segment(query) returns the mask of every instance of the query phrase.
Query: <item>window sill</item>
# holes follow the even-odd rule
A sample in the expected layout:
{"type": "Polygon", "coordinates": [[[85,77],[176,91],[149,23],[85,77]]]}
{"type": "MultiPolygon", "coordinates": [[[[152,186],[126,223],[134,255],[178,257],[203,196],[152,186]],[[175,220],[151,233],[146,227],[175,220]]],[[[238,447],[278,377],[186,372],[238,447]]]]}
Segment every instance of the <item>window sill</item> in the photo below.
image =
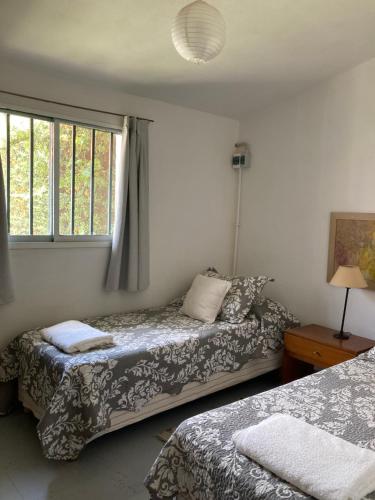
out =
{"type": "Polygon", "coordinates": [[[48,241],[39,242],[35,241],[9,242],[9,249],[12,250],[39,249],[47,249],[54,250],[65,249],[88,248],[108,248],[112,245],[110,240],[106,240],[104,241],[58,241],[54,242],[48,241]]]}

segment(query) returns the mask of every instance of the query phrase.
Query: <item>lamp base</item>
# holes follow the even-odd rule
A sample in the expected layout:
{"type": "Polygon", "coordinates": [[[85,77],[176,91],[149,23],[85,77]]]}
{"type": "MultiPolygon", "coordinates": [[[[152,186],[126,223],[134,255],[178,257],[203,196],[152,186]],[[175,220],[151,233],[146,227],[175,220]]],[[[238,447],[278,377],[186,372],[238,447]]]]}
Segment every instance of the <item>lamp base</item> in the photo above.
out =
{"type": "Polygon", "coordinates": [[[338,332],[334,334],[334,337],[341,340],[345,340],[350,338],[351,334],[346,332],[338,332]]]}

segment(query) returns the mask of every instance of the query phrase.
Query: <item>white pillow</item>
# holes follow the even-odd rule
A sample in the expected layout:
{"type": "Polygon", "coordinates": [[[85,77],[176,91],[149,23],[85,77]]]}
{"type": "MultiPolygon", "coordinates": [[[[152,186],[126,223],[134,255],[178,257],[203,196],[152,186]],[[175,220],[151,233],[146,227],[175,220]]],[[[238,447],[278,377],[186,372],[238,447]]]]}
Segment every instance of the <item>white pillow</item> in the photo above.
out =
{"type": "Polygon", "coordinates": [[[231,282],[211,277],[208,277],[198,274],[195,278],[186,296],[181,309],[181,312],[192,318],[205,322],[210,323],[214,322],[221,308],[224,299],[231,286],[231,282]]]}

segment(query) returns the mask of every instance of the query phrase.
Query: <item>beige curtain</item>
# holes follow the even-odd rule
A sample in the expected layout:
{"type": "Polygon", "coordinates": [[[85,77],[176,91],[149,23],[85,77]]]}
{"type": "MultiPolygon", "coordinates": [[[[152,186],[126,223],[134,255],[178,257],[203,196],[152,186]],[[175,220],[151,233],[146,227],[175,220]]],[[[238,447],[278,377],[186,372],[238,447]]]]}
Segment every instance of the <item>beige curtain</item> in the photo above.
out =
{"type": "Polygon", "coordinates": [[[106,283],[107,290],[125,290],[134,292],[146,289],[149,285],[149,173],[148,150],[148,121],[132,117],[125,117],[124,122],[121,150],[121,154],[116,166],[115,219],[111,254],[106,283]]]}
{"type": "Polygon", "coordinates": [[[14,300],[14,295],[9,260],[8,237],[7,210],[6,205],[6,195],[4,186],[3,171],[0,156],[0,304],[6,304],[14,300]]]}

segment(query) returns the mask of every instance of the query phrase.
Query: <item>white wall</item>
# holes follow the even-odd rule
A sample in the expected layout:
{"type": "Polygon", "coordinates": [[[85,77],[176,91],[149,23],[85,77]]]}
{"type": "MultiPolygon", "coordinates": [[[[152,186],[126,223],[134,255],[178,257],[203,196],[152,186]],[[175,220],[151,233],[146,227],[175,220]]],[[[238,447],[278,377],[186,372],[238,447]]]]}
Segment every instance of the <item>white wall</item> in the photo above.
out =
{"type": "MultiPolygon", "coordinates": [[[[232,253],[234,221],[235,176],[230,166],[231,152],[238,136],[238,121],[125,94],[120,91],[92,85],[85,85],[64,80],[61,76],[52,77],[28,68],[19,68],[3,62],[0,75],[0,88],[61,101],[152,118],[156,121],[150,127],[150,217],[151,239],[151,286],[147,291],[140,293],[107,293],[102,289],[108,258],[108,248],[19,249],[10,251],[17,298],[13,304],[0,307],[0,345],[6,343],[10,338],[24,330],[70,318],[80,318],[164,303],[183,291],[195,273],[208,265],[214,265],[225,272],[229,270],[232,253]]],[[[120,125],[120,121],[107,116],[75,111],[44,104],[32,105],[26,100],[4,97],[0,94],[1,104],[16,105],[89,121],[94,121],[111,125],[120,125]]]]}
{"type": "MultiPolygon", "coordinates": [[[[242,220],[239,269],[243,273],[251,271],[268,273],[276,278],[275,284],[269,286],[268,293],[288,305],[305,323],[314,322],[335,328],[339,327],[344,301],[344,290],[332,287],[326,283],[330,211],[375,212],[375,58],[302,94],[279,105],[253,115],[240,123],[240,139],[250,143],[252,151],[252,168],[244,173],[242,220]]],[[[375,338],[375,291],[352,290],[350,294],[346,329],[360,335],[375,338]]]]}

